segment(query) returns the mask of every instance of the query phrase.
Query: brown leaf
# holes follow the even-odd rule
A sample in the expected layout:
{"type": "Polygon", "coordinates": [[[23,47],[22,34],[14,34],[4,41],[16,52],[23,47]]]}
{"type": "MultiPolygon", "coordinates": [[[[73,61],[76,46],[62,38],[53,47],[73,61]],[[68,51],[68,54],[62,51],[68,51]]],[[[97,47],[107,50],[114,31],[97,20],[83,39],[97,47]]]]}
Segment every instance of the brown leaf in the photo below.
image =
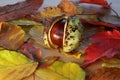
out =
{"type": "Polygon", "coordinates": [[[37,11],[37,10],[41,5],[43,2],[43,0],[26,0],[26,1],[14,4],[15,5],[8,5],[1,7],[0,8],[0,21],[7,21],[21,17],[26,16],[24,15],[30,14],[36,11],[37,11]]]}
{"type": "Polygon", "coordinates": [[[19,48],[24,42],[24,35],[25,33],[24,32],[19,26],[11,24],[6,23],[2,23],[2,26],[0,28],[0,46],[1,46],[8,49],[15,50],[19,48]]]}

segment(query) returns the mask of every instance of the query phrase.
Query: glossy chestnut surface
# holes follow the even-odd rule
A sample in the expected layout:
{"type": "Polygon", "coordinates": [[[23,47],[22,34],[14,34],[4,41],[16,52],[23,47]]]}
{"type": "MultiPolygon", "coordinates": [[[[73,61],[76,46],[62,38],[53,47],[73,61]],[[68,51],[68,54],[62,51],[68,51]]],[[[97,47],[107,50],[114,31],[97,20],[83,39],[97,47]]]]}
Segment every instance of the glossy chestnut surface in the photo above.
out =
{"type": "Polygon", "coordinates": [[[63,39],[64,31],[64,27],[67,20],[64,18],[63,19],[54,24],[51,30],[50,34],[51,40],[52,40],[54,44],[59,45],[57,46],[61,47],[63,46],[62,42],[63,44],[63,39]]]}

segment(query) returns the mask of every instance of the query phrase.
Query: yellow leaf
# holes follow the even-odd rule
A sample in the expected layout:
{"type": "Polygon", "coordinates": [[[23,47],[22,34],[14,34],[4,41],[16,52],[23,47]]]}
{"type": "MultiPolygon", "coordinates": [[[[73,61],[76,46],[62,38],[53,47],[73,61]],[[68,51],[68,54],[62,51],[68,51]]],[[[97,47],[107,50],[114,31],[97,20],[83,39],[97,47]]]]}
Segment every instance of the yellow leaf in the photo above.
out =
{"type": "Polygon", "coordinates": [[[33,61],[29,59],[25,56],[22,54],[18,52],[5,50],[0,50],[0,80],[21,80],[21,79],[30,75],[34,72],[38,64],[38,63],[33,61]]]}
{"type": "Polygon", "coordinates": [[[63,63],[63,62],[56,61],[54,64],[47,68],[38,68],[40,69],[36,70],[35,74],[39,77],[42,79],[40,80],[85,80],[85,71],[84,73],[83,69],[81,69],[79,65],[71,62],[67,63],[63,63]]]}

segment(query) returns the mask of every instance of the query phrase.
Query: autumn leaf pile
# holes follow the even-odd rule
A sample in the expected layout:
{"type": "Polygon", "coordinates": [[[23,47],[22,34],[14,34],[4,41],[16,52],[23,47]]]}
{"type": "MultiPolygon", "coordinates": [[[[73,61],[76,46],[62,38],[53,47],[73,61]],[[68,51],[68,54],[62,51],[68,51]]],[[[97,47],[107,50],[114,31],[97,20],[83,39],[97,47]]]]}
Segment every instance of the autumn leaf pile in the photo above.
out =
{"type": "Polygon", "coordinates": [[[99,80],[105,80],[114,80],[114,77],[116,77],[116,80],[120,79],[119,73],[120,75],[120,28],[119,30],[120,24],[116,24],[113,20],[115,19],[118,22],[120,22],[120,18],[118,14],[114,11],[116,14],[115,16],[107,15],[113,10],[107,1],[103,0],[79,0],[76,2],[71,2],[67,0],[61,0],[61,2],[56,6],[49,6],[40,11],[37,11],[43,2],[43,0],[26,0],[26,1],[18,3],[17,4],[0,7],[0,80],[57,80],[55,79],[62,80],[99,80]],[[51,24],[56,17],[61,15],[74,16],[78,17],[84,26],[83,39],[80,46],[78,47],[77,52],[65,53],[57,49],[48,49],[44,43],[43,39],[44,31],[48,29],[51,24]],[[109,17],[109,21],[108,18],[106,20],[106,16],[107,17],[109,17]]]}

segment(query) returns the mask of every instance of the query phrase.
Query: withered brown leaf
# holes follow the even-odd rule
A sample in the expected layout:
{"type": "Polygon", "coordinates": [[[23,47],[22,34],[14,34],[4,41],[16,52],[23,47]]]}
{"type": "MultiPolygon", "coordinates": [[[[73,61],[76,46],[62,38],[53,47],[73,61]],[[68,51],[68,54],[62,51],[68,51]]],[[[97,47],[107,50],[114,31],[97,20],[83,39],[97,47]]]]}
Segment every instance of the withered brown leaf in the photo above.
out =
{"type": "Polygon", "coordinates": [[[43,1],[44,0],[26,0],[26,1],[14,4],[15,5],[8,5],[1,7],[0,8],[0,21],[7,21],[18,18],[25,16],[25,15],[33,13],[33,12],[37,11],[38,8],[42,5],[43,1]]]}

